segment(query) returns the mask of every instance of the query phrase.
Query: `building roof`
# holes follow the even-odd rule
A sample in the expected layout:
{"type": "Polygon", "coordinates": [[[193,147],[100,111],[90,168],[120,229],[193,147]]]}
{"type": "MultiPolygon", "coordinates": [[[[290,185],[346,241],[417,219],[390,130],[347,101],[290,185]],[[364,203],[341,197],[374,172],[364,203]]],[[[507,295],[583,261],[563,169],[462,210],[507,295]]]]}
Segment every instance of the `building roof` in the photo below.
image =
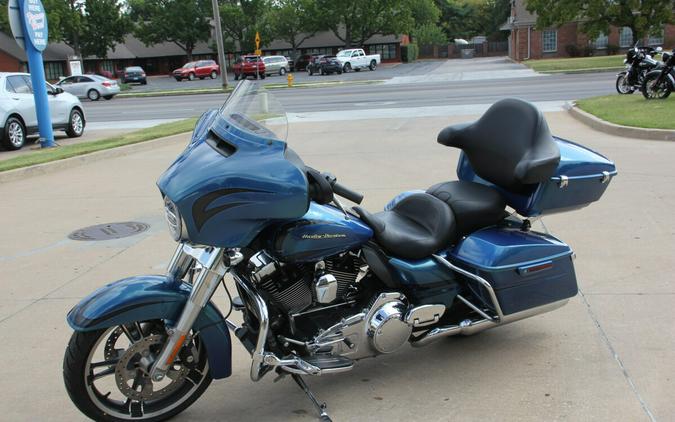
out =
{"type": "Polygon", "coordinates": [[[537,20],[537,15],[528,11],[526,7],[526,0],[515,0],[512,7],[512,14],[509,18],[500,28],[502,30],[510,30],[511,28],[535,25],[537,20]]]}
{"type": "Polygon", "coordinates": [[[23,62],[27,61],[27,57],[24,51],[17,43],[12,36],[3,32],[0,32],[0,50],[9,55],[23,62]]]}

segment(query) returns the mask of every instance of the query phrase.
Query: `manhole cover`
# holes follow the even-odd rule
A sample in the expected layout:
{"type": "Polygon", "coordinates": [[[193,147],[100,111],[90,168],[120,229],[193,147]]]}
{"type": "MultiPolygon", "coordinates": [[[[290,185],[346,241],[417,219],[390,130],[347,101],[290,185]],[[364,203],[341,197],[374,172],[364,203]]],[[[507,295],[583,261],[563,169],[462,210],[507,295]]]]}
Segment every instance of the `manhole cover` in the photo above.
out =
{"type": "Polygon", "coordinates": [[[150,226],[147,224],[139,222],[122,222],[120,223],[110,223],[91,226],[79,229],[69,234],[68,237],[73,240],[86,241],[96,241],[116,239],[132,236],[146,231],[150,226]]]}

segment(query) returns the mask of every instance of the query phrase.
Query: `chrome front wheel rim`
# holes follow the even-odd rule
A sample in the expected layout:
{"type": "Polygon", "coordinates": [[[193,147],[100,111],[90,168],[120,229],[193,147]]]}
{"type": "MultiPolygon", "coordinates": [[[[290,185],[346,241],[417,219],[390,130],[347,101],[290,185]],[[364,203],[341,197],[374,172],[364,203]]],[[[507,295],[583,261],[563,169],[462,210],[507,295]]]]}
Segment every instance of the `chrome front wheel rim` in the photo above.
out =
{"type": "Polygon", "coordinates": [[[86,391],[93,404],[104,413],[123,420],[140,420],[149,419],[167,414],[188,400],[206,380],[209,368],[205,353],[200,353],[202,347],[199,341],[193,343],[193,354],[188,356],[184,363],[179,356],[162,382],[153,382],[149,376],[149,368],[152,364],[152,360],[166,340],[166,335],[156,330],[148,331],[148,323],[143,322],[110,328],[101,335],[88,355],[84,373],[86,391]],[[127,349],[116,348],[121,343],[129,343],[127,349]],[[99,351],[103,351],[103,361],[97,356],[99,351]],[[187,364],[191,356],[194,363],[187,364]]]}
{"type": "Polygon", "coordinates": [[[15,147],[19,147],[23,145],[25,136],[24,133],[23,128],[20,123],[16,122],[17,121],[12,121],[9,126],[8,131],[10,143],[15,147]]]}

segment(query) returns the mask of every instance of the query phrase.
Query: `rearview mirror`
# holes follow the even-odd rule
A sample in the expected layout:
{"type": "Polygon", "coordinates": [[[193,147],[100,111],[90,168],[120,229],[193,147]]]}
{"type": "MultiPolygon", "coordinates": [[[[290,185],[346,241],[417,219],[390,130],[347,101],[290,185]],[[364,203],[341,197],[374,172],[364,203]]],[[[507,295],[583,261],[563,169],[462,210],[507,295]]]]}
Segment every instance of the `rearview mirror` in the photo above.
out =
{"type": "Polygon", "coordinates": [[[656,52],[660,52],[659,53],[663,51],[661,50],[663,50],[661,46],[660,46],[656,48],[656,52]]]}

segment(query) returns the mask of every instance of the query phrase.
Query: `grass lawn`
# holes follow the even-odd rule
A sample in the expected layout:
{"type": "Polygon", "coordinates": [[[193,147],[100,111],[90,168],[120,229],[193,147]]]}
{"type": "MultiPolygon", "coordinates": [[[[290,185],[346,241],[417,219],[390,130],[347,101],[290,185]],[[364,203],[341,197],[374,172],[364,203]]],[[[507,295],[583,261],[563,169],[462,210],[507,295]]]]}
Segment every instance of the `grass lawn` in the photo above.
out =
{"type": "Polygon", "coordinates": [[[612,56],[605,56],[557,59],[551,59],[529,60],[522,63],[539,72],[565,72],[590,70],[613,69],[624,67],[623,63],[624,55],[614,55],[612,56]]]}
{"type": "Polygon", "coordinates": [[[621,125],[646,128],[669,129],[675,129],[675,95],[671,94],[667,100],[647,100],[638,92],[631,95],[621,95],[617,94],[590,98],[576,101],[577,105],[583,110],[609,122],[621,125]]]}
{"type": "Polygon", "coordinates": [[[147,141],[163,137],[192,131],[198,118],[191,118],[174,122],[162,124],[153,127],[132,132],[127,134],[99,140],[34,151],[6,160],[0,161],[0,172],[68,158],[103,150],[147,141]]]}

